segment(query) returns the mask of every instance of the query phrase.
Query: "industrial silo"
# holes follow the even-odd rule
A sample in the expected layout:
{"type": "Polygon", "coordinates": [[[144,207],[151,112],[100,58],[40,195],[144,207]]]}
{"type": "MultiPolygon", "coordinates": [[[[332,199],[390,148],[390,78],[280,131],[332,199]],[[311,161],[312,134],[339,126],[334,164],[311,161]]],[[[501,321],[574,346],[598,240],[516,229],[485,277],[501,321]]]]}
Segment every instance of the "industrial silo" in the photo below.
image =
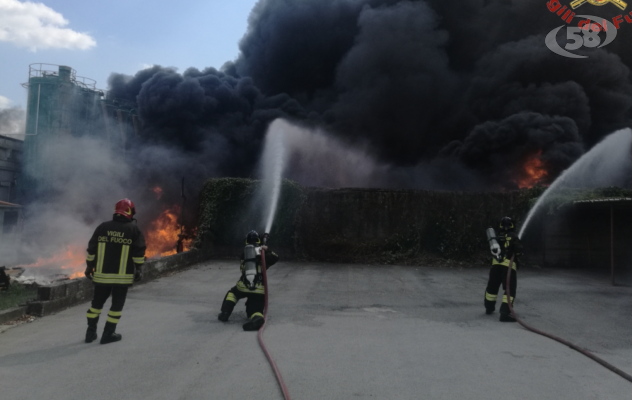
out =
{"type": "Polygon", "coordinates": [[[27,111],[23,163],[23,178],[19,190],[22,202],[26,203],[55,192],[55,184],[59,181],[57,160],[45,150],[55,143],[63,140],[86,135],[102,135],[104,131],[104,116],[101,105],[104,93],[96,88],[94,80],[76,76],[76,72],[71,67],[39,63],[29,65],[29,82],[22,85],[28,89],[27,111]]]}

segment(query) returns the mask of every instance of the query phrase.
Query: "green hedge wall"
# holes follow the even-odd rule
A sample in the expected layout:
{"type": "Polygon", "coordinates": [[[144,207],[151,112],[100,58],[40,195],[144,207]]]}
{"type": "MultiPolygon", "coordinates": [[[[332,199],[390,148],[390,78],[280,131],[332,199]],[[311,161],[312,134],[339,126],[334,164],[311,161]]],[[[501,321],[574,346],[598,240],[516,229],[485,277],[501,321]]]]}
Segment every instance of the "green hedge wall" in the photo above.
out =
{"type": "MultiPolygon", "coordinates": [[[[196,240],[196,248],[212,247],[218,255],[238,255],[244,243],[245,234],[253,229],[262,234],[265,228],[264,223],[267,210],[262,210],[257,202],[256,194],[261,181],[238,178],[219,178],[209,180],[204,184],[200,194],[200,205],[198,229],[196,240]]],[[[296,233],[300,209],[305,198],[304,188],[292,181],[283,180],[276,216],[270,234],[273,240],[272,247],[296,254],[298,250],[298,245],[296,233]]]]}
{"type": "MultiPolygon", "coordinates": [[[[285,179],[271,236],[271,247],[286,256],[325,261],[413,264],[434,260],[452,260],[473,263],[489,264],[489,254],[485,233],[486,228],[496,225],[502,216],[509,216],[515,219],[519,228],[529,211],[546,188],[540,187],[500,193],[442,192],[405,190],[305,188],[285,179]]],[[[259,181],[246,179],[224,178],[208,180],[202,190],[197,247],[212,248],[215,255],[238,255],[245,235],[251,229],[262,230],[263,211],[254,204],[259,181]]],[[[561,190],[547,201],[533,224],[543,223],[548,215],[577,200],[608,197],[632,197],[632,191],[618,188],[603,188],[591,190],[561,190]]],[[[533,244],[537,246],[538,235],[533,233],[533,244]]]]}

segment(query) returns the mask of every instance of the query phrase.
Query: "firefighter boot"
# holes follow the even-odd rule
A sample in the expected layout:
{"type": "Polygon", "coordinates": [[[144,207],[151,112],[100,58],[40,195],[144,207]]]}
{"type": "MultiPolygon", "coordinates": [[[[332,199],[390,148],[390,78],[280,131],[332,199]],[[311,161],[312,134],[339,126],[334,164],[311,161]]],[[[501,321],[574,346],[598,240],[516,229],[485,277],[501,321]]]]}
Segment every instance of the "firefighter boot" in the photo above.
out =
{"type": "Polygon", "coordinates": [[[495,311],[496,305],[496,299],[497,295],[495,295],[489,294],[486,290],[485,295],[484,304],[486,311],[487,315],[491,314],[495,311]]]}
{"type": "Polygon", "coordinates": [[[88,326],[85,337],[85,343],[90,343],[97,339],[98,335],[97,334],[97,329],[98,317],[94,318],[88,318],[88,326]]]}
{"type": "Polygon", "coordinates": [[[85,338],[85,343],[90,343],[97,339],[98,337],[96,330],[96,326],[95,328],[88,327],[85,338]]]}
{"type": "Polygon", "coordinates": [[[225,312],[221,312],[218,316],[218,320],[223,322],[227,322],[229,318],[230,314],[230,313],[225,312]]]}
{"type": "Polygon", "coordinates": [[[107,322],[105,327],[103,333],[100,343],[105,344],[119,341],[122,339],[122,335],[117,333],[115,333],[116,326],[117,325],[109,322],[107,322]]]}
{"type": "Polygon", "coordinates": [[[499,321],[504,322],[516,322],[516,320],[511,313],[511,312],[507,303],[503,303],[500,308],[500,316],[499,321]]]}
{"type": "Polygon", "coordinates": [[[265,321],[263,317],[259,316],[254,316],[250,321],[246,322],[243,326],[243,330],[246,331],[257,331],[263,325],[265,321]]]}
{"type": "Polygon", "coordinates": [[[500,314],[499,322],[517,322],[515,318],[510,314],[500,314]]]}

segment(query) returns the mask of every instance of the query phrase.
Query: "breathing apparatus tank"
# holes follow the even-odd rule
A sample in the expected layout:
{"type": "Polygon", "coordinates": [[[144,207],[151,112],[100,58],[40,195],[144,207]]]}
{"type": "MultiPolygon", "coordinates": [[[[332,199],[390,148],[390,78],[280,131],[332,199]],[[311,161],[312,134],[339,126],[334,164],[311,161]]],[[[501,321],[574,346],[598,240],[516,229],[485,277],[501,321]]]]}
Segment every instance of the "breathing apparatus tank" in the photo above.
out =
{"type": "Polygon", "coordinates": [[[492,255],[499,261],[502,261],[501,250],[501,248],[498,242],[496,234],[494,229],[490,227],[486,231],[488,241],[492,255]]]}
{"type": "Polygon", "coordinates": [[[250,286],[250,290],[255,290],[255,280],[257,273],[256,259],[261,253],[261,249],[250,244],[245,246],[244,251],[244,262],[245,268],[244,273],[247,280],[250,286]]]}

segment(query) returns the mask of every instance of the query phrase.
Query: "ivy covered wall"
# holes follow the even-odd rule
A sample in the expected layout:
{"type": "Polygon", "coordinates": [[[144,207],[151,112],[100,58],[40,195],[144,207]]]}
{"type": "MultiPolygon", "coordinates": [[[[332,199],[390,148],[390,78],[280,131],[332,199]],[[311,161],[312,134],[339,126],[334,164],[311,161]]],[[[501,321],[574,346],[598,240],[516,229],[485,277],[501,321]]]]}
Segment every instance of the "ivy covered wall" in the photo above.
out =
{"type": "Polygon", "coordinates": [[[303,254],[314,259],[349,262],[416,263],[430,260],[443,259],[489,263],[489,254],[485,233],[488,227],[495,226],[503,216],[509,216],[521,223],[535,198],[541,193],[542,189],[525,190],[502,193],[474,193],[365,189],[339,189],[334,190],[314,189],[308,191],[307,199],[301,213],[301,221],[298,237],[310,239],[301,241],[303,254]]]}
{"type": "MultiPolygon", "coordinates": [[[[299,258],[327,261],[393,263],[414,263],[430,258],[446,259],[488,263],[489,254],[484,229],[497,223],[501,217],[507,215],[517,219],[520,223],[537,197],[542,193],[543,187],[504,193],[472,193],[366,189],[334,189],[306,188],[287,180],[283,184],[277,214],[270,233],[272,238],[271,247],[287,258],[299,258]]],[[[222,178],[207,181],[201,192],[197,246],[210,249],[217,256],[238,256],[243,245],[245,235],[251,228],[262,232],[265,227],[255,226],[264,219],[266,210],[259,209],[256,203],[256,191],[260,182],[246,179],[222,178]]]]}
{"type": "MultiPolygon", "coordinates": [[[[260,181],[237,178],[220,178],[209,180],[204,184],[200,194],[200,201],[198,231],[195,244],[197,248],[209,249],[214,255],[222,257],[238,257],[244,245],[246,235],[251,229],[263,234],[265,228],[264,223],[268,210],[264,210],[261,201],[257,198],[260,181]]],[[[294,182],[284,180],[279,200],[275,219],[270,234],[273,239],[272,248],[280,253],[294,257],[300,253],[297,234],[300,216],[299,212],[305,200],[305,189],[294,182]]]]}

